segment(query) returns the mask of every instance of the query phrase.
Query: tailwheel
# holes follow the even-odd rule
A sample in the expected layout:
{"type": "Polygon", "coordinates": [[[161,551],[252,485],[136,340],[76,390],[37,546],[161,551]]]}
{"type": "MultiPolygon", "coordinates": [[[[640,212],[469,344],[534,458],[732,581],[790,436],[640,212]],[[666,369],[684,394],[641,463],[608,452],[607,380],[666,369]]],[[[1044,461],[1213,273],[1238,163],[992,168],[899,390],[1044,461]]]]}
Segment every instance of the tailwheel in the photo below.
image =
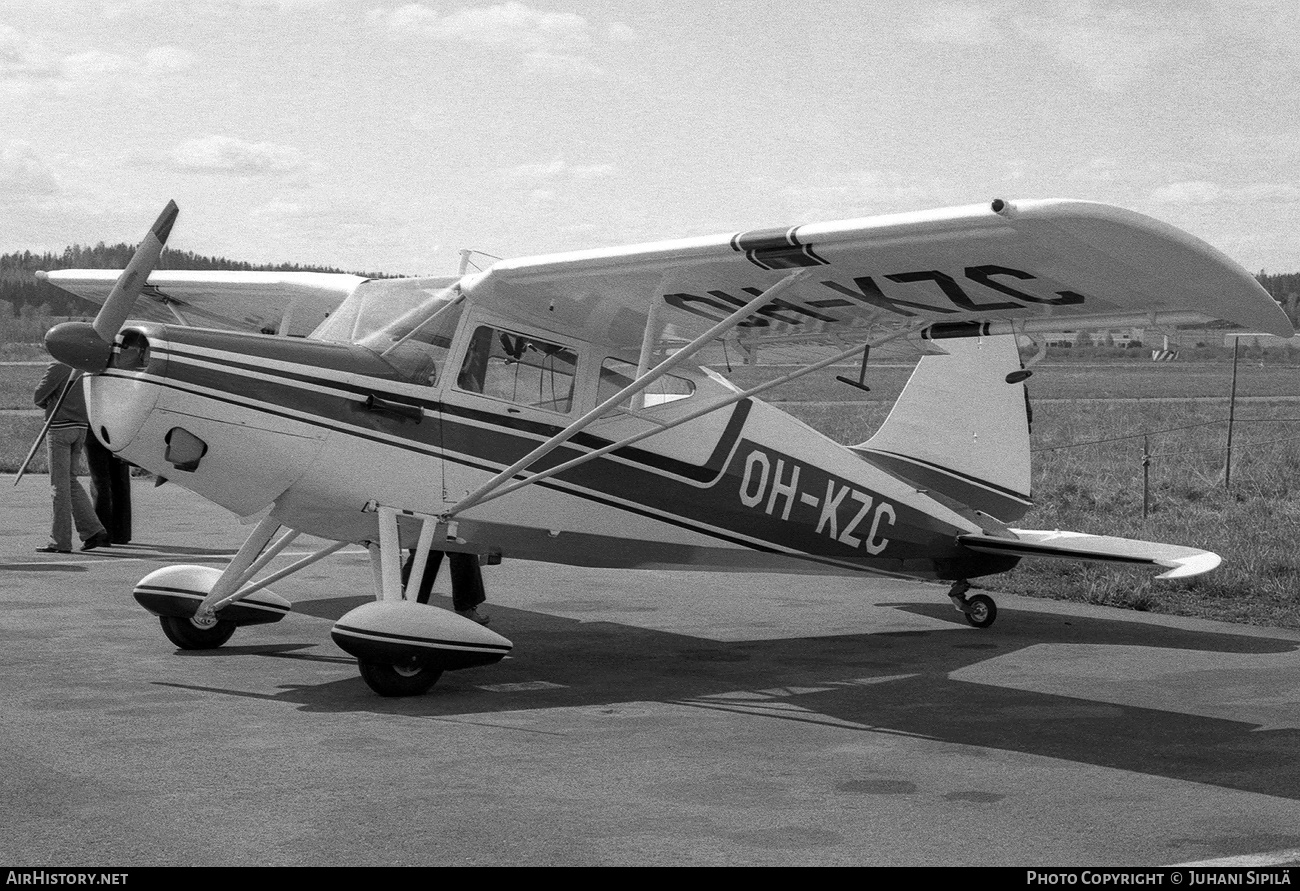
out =
{"type": "Polygon", "coordinates": [[[359,660],[360,673],[367,685],[377,694],[387,697],[396,697],[420,695],[428,691],[436,682],[442,674],[442,669],[433,667],[412,657],[401,664],[396,664],[359,660]]]}
{"type": "Polygon", "coordinates": [[[995,621],[997,613],[996,603],[990,598],[982,593],[966,599],[966,608],[963,612],[969,624],[977,628],[987,628],[995,621]]]}
{"type": "Polygon", "coordinates": [[[159,617],[162,628],[168,639],[179,648],[189,650],[216,649],[230,639],[237,627],[233,621],[216,619],[206,623],[193,618],[164,615],[159,617]]]}

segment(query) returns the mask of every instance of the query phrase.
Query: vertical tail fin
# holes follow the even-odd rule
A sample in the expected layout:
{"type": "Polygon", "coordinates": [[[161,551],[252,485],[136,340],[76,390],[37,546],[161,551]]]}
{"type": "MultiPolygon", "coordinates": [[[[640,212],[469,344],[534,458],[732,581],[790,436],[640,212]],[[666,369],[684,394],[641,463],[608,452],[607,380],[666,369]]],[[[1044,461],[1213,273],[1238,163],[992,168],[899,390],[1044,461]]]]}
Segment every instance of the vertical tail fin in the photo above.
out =
{"type": "Polygon", "coordinates": [[[1024,384],[1007,382],[1008,375],[1022,368],[1014,334],[988,337],[949,339],[937,343],[947,354],[922,358],[878,433],[853,449],[873,464],[940,497],[952,499],[1006,523],[1020,519],[1031,506],[1028,399],[1024,384]]]}

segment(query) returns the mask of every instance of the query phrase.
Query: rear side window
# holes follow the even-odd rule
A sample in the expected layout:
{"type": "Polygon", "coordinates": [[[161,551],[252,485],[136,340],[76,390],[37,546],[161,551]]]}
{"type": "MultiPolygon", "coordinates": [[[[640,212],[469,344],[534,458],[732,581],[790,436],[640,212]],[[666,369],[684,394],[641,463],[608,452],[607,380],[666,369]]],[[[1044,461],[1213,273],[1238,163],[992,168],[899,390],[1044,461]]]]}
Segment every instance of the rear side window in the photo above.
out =
{"type": "Polygon", "coordinates": [[[578,356],[573,349],[531,337],[487,326],[478,326],[474,332],[456,381],[458,387],[463,390],[522,405],[567,414],[572,408],[578,356]]]}
{"type": "MultiPolygon", "coordinates": [[[[688,379],[665,373],[637,396],[630,397],[621,404],[625,407],[647,408],[690,397],[695,393],[695,384],[688,379]]],[[[602,403],[635,380],[637,368],[635,364],[613,358],[608,358],[602,363],[597,402],[602,403]]]]}

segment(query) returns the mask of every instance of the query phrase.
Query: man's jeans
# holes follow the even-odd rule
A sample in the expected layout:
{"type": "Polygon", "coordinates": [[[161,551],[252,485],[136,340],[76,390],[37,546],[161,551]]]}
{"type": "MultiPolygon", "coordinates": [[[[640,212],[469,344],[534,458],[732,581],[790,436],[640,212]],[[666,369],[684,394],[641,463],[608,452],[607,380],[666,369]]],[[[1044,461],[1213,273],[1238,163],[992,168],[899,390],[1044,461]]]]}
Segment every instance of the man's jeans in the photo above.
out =
{"type": "Polygon", "coordinates": [[[105,530],[95,513],[88,494],[76,478],[76,470],[82,462],[81,457],[88,432],[84,426],[50,428],[47,439],[47,450],[53,501],[53,521],[49,546],[63,550],[71,550],[71,531],[74,522],[82,542],[105,530]]]}

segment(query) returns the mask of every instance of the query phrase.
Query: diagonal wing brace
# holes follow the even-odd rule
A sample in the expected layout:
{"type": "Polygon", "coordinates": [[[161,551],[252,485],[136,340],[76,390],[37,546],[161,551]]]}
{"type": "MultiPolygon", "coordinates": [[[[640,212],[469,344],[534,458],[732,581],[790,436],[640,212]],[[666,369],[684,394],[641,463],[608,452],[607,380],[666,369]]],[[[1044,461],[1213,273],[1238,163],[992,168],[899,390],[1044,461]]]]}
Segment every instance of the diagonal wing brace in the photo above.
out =
{"type": "MultiPolygon", "coordinates": [[[[653,368],[638,375],[636,379],[472,492],[442,515],[444,520],[477,505],[512,478],[557,448],[627,399],[640,393],[673,369],[697,353],[711,342],[734,328],[755,312],[768,304],[808,275],[810,270],[802,269],[785,277],[697,337],[684,347],[653,368]]],[[[655,321],[653,312],[647,320],[647,333],[655,321]]]]}
{"type": "MultiPolygon", "coordinates": [[[[479,503],[509,494],[523,487],[542,481],[579,465],[691,421],[823,368],[840,362],[860,352],[866,353],[874,346],[880,346],[893,340],[916,335],[921,328],[915,326],[897,330],[866,343],[857,345],[790,373],[708,404],[670,421],[664,421],[654,418],[644,418],[657,424],[656,428],[643,431],[575,457],[558,465],[503,486],[481,497],[479,503]]],[[[642,417],[638,412],[629,412],[635,417],[642,417]]]]}

